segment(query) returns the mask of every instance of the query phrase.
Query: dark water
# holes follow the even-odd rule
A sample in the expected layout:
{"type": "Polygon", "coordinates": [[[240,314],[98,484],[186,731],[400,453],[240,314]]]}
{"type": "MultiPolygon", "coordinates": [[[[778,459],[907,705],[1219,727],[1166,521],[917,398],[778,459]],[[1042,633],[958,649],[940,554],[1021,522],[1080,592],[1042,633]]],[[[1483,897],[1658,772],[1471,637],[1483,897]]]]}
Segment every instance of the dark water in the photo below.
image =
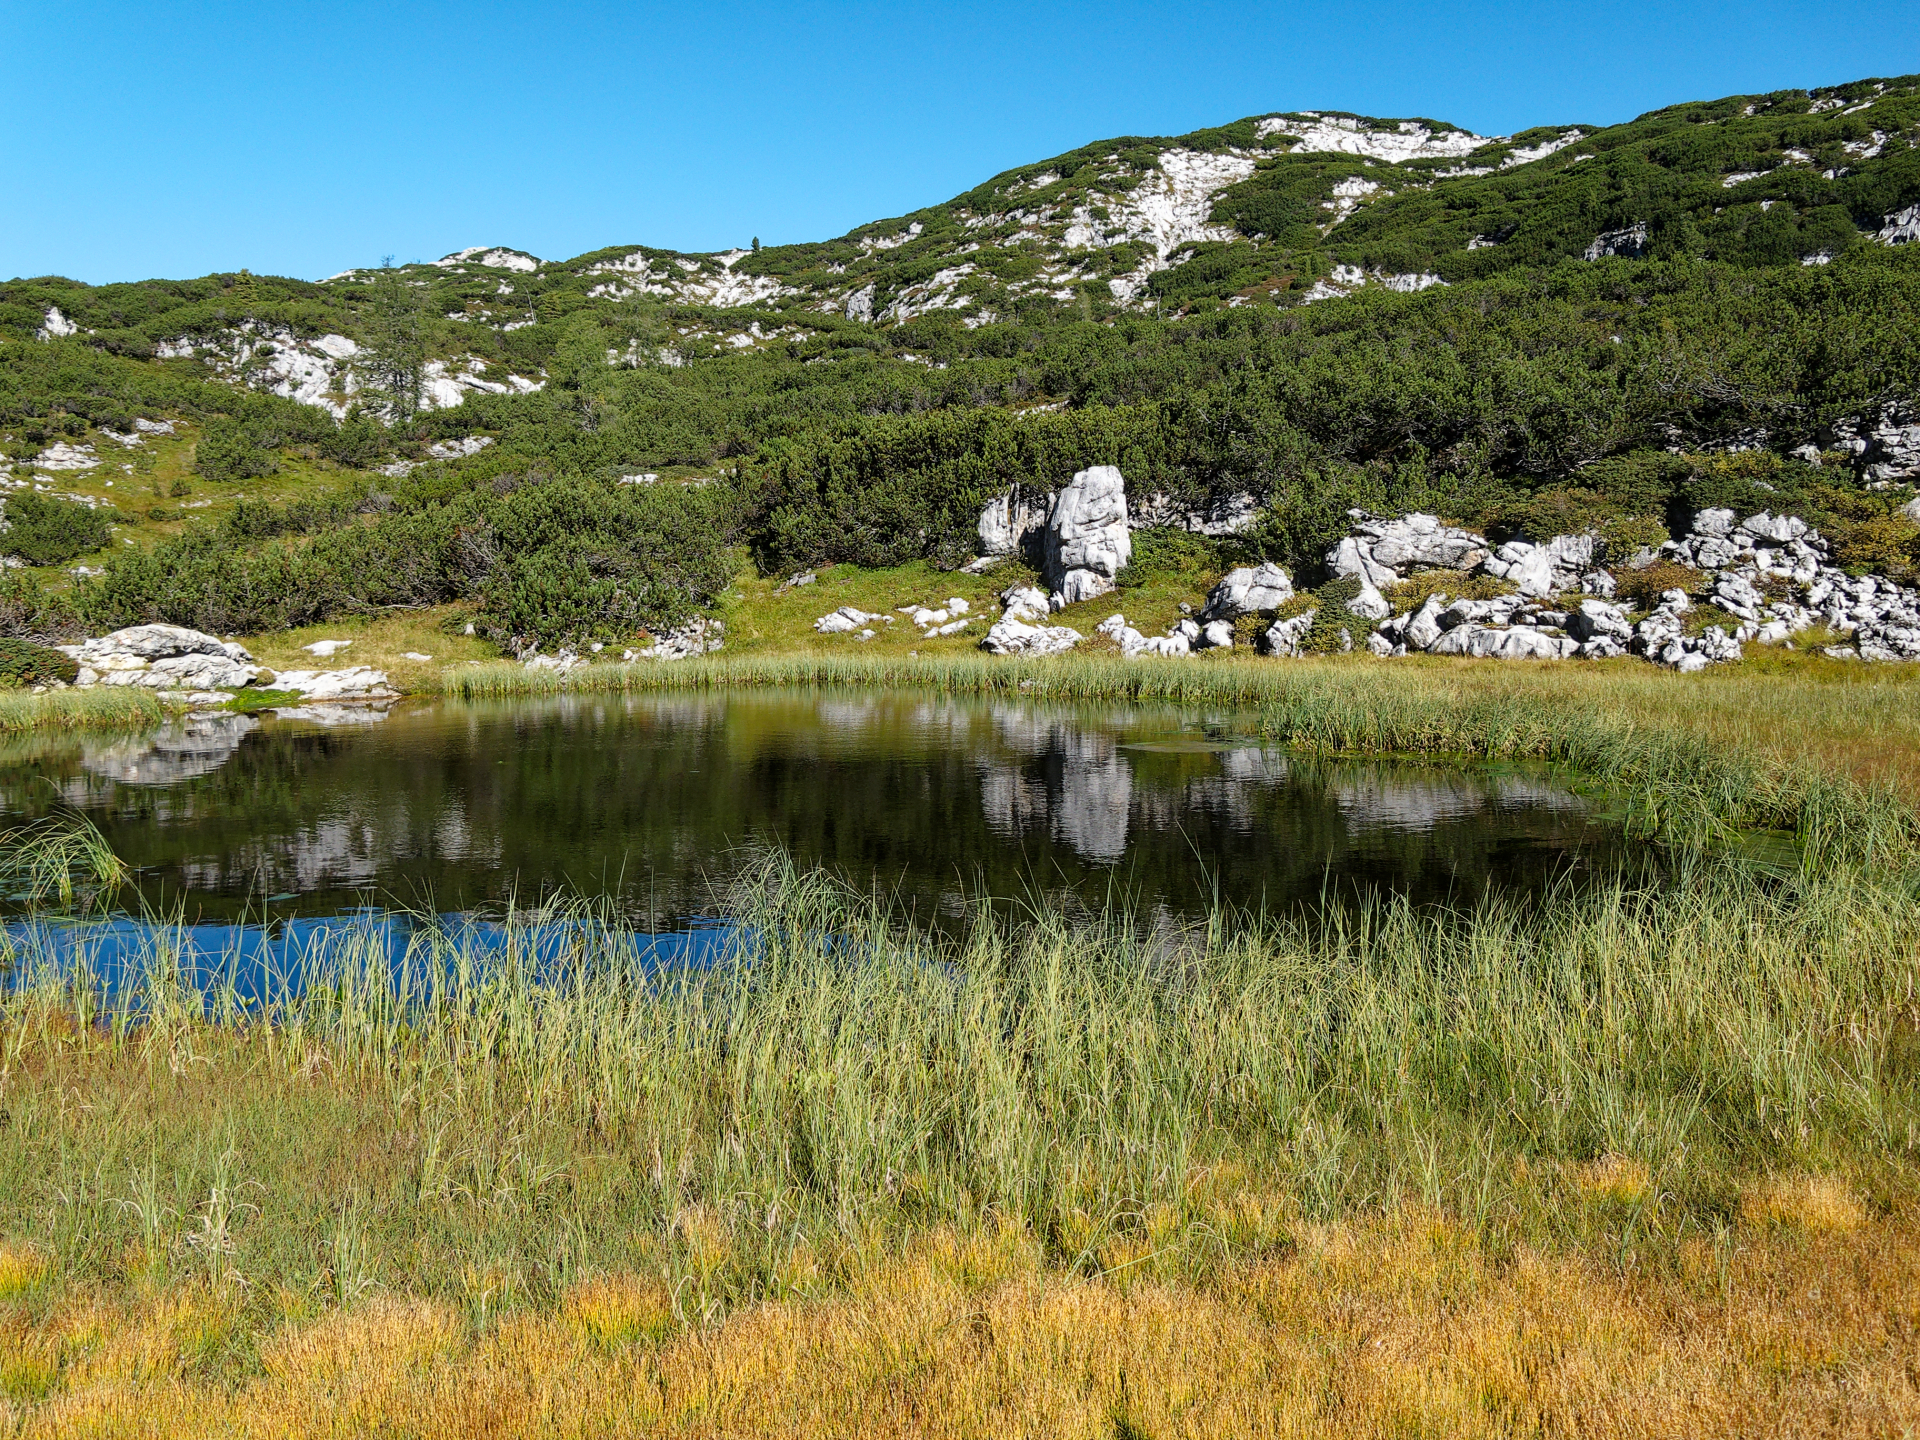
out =
{"type": "Polygon", "coordinates": [[[1112,897],[1158,913],[1197,914],[1214,899],[1276,908],[1373,887],[1428,903],[1467,903],[1490,891],[1530,893],[1612,869],[1627,851],[1616,830],[1559,780],[1539,771],[1331,762],[1292,755],[1258,739],[1254,716],[1160,707],[1038,704],[893,693],[756,692],[404,705],[385,717],[339,709],[332,721],[226,716],[185,723],[139,739],[40,734],[0,745],[0,806],[18,817],[72,804],[84,810],[133,866],[146,902],[205,922],[343,914],[368,905],[479,912],[565,890],[612,898],[646,930],[675,930],[712,911],[729,878],[770,846],[880,888],[926,918],[957,914],[971,897],[1071,896],[1094,906],[1112,897]]]}

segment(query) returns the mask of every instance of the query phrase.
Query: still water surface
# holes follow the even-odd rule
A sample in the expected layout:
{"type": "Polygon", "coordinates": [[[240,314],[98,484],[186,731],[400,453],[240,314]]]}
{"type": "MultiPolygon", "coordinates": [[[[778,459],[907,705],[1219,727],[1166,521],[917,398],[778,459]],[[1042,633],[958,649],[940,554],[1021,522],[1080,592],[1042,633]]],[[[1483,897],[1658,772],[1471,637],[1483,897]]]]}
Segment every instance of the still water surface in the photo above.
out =
{"type": "Polygon", "coordinates": [[[680,930],[713,913],[728,880],[770,846],[883,890],[924,918],[958,914],[972,897],[1063,898],[1097,906],[1111,896],[1159,914],[1198,914],[1214,899],[1275,909],[1366,889],[1403,893],[1422,903],[1468,903],[1492,890],[1526,894],[1609,871],[1625,857],[1618,830],[1546,771],[1334,762],[1291,754],[1261,740],[1253,715],[1163,706],[1046,704],[894,693],[763,692],[408,704],[386,714],[342,708],[315,719],[226,716],[184,722],[143,738],[33,735],[0,744],[0,805],[15,816],[79,806],[133,866],[146,903],[207,922],[345,914],[368,905],[482,913],[563,891],[613,898],[645,930],[680,930]]]}

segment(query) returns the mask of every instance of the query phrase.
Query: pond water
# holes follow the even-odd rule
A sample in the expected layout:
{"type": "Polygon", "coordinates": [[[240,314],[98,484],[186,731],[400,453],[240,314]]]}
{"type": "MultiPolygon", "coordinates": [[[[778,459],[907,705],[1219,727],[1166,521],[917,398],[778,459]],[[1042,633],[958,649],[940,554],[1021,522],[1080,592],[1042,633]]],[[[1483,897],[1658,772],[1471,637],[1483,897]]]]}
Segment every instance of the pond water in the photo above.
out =
{"type": "Polygon", "coordinates": [[[728,880],[771,846],[884,891],[925,920],[961,914],[970,899],[1057,897],[1096,906],[1113,897],[1151,913],[1195,915],[1219,899],[1275,909],[1373,888],[1427,903],[1466,904],[1491,891],[1530,893],[1612,871],[1629,853],[1617,829],[1563,781],[1542,770],[1335,762],[1292,754],[1260,740],[1253,715],[1161,706],[1045,704],[900,693],[758,692],[407,703],[384,714],[341,707],[289,717],[218,716],[180,722],[145,737],[29,734],[0,744],[0,807],[16,817],[78,806],[137,870],[142,899],[162,912],[210,923],[339,915],[372,906],[481,914],[562,891],[611,898],[643,930],[683,931],[713,912],[728,880]]]}

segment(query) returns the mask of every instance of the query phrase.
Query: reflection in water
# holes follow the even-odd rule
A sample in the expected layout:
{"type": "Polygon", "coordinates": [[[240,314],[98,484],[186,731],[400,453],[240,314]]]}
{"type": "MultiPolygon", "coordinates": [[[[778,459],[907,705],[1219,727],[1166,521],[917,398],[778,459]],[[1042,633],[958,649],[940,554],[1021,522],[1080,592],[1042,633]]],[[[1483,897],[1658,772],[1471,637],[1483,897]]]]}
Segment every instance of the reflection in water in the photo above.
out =
{"type": "Polygon", "coordinates": [[[215,771],[233,755],[246,735],[258,727],[260,721],[244,714],[197,715],[174,721],[146,735],[83,741],[81,767],[92,775],[121,784],[146,785],[170,785],[215,771]]]}
{"type": "Polygon", "coordinates": [[[1246,719],[1164,707],[1049,705],[894,694],[760,692],[438,704],[338,717],[351,707],[307,707],[267,720],[228,715],[182,722],[133,741],[40,736],[0,743],[0,803],[15,813],[41,811],[58,796],[88,811],[138,875],[146,902],[212,918],[260,912],[334,915],[367,902],[459,911],[566,891],[612,896],[647,928],[671,928],[707,911],[750,853],[773,846],[884,890],[925,917],[955,913],[967,896],[1120,895],[1167,914],[1196,913],[1218,896],[1245,905],[1284,906],[1366,886],[1405,894],[1422,903],[1469,901],[1492,890],[1535,891],[1559,875],[1611,866],[1622,854],[1617,835],[1589,817],[1581,800],[1543,773],[1325,763],[1233,736],[1246,719]]]}

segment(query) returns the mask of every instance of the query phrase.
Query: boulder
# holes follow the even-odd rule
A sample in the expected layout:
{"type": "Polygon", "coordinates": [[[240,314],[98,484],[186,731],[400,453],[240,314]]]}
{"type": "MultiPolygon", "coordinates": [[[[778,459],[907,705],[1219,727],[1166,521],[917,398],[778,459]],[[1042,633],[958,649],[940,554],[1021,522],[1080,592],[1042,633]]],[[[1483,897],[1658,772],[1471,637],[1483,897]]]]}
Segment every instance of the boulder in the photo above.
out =
{"type": "Polygon", "coordinates": [[[1005,605],[1005,617],[1031,624],[1044,620],[1051,614],[1052,607],[1048,594],[1033,586],[1011,586],[999,596],[1005,605]]]}
{"type": "Polygon", "coordinates": [[[1247,614],[1263,614],[1275,611],[1294,595],[1291,578],[1284,569],[1271,563],[1264,563],[1257,567],[1240,567],[1228,572],[1213,589],[1201,614],[1202,621],[1231,621],[1247,614]]]}
{"type": "Polygon", "coordinates": [[[76,686],[135,686],[164,691],[207,691],[245,688],[263,673],[243,647],[185,627],[155,624],[127,628],[58,649],[79,663],[76,686]]]}
{"type": "Polygon", "coordinates": [[[1365,542],[1353,536],[1347,536],[1327,554],[1326,563],[1334,575],[1351,576],[1376,589],[1391,585],[1399,578],[1393,569],[1376,561],[1365,542]]]}
{"type": "Polygon", "coordinates": [[[1345,608],[1354,615],[1372,621],[1384,620],[1393,613],[1391,603],[1387,601],[1377,588],[1362,578],[1360,594],[1345,602],[1345,608]]]}
{"type": "Polygon", "coordinates": [[[1046,627],[1026,624],[1010,613],[995,622],[982,642],[982,648],[994,654],[1040,656],[1062,653],[1080,643],[1083,637],[1071,627],[1061,626],[1046,627]]]}
{"type": "Polygon", "coordinates": [[[986,503],[978,520],[977,531],[982,557],[995,558],[1026,551],[1047,524],[1054,497],[1051,493],[1034,493],[1023,487],[1016,487],[986,503]]]}
{"type": "Polygon", "coordinates": [[[1420,608],[1406,620],[1401,630],[1401,639],[1409,650],[1425,651],[1435,643],[1443,632],[1439,616],[1447,601],[1447,596],[1437,593],[1429,596],[1420,608]]]}
{"type": "Polygon", "coordinates": [[[1300,644],[1311,627],[1317,614],[1316,610],[1310,610],[1286,620],[1278,620],[1265,631],[1261,638],[1261,648],[1269,655],[1287,657],[1300,655],[1300,644]]]}
{"type": "Polygon", "coordinates": [[[1570,635],[1580,642],[1590,642],[1601,637],[1606,637],[1619,645],[1623,651],[1633,634],[1633,627],[1622,607],[1603,600],[1590,598],[1582,601],[1579,609],[1568,614],[1565,627],[1570,635]]]}
{"type": "Polygon", "coordinates": [[[1231,649],[1234,644],[1234,628],[1230,622],[1223,620],[1208,621],[1202,628],[1199,640],[1195,642],[1195,648],[1214,648],[1231,649]]]}
{"type": "Polygon", "coordinates": [[[1543,599],[1555,592],[1554,555],[1546,548],[1523,541],[1512,541],[1503,545],[1483,562],[1485,570],[1514,585],[1524,595],[1543,599]]]}
{"type": "Polygon", "coordinates": [[[813,628],[821,634],[849,633],[878,620],[884,620],[883,616],[862,611],[852,606],[845,606],[836,611],[818,618],[813,623],[813,628]]]}
{"type": "Polygon", "coordinates": [[[1095,466],[1077,473],[1055,499],[1047,522],[1043,575],[1064,606],[1110,592],[1115,578],[1132,556],[1124,481],[1120,471],[1114,466],[1095,466]]]}
{"type": "Polygon", "coordinates": [[[282,671],[275,676],[272,689],[295,692],[307,700],[316,702],[387,699],[397,698],[397,692],[390,687],[386,674],[368,667],[357,666],[333,671],[282,671]]]}
{"type": "MultiPolygon", "coordinates": [[[[1402,577],[1420,569],[1471,569],[1483,563],[1488,553],[1487,541],[1477,534],[1442,524],[1436,516],[1416,512],[1394,519],[1367,516],[1355,511],[1354,535],[1365,547],[1372,561],[1402,577]]],[[[1374,575],[1373,582],[1384,589],[1384,582],[1374,575]]]]}

